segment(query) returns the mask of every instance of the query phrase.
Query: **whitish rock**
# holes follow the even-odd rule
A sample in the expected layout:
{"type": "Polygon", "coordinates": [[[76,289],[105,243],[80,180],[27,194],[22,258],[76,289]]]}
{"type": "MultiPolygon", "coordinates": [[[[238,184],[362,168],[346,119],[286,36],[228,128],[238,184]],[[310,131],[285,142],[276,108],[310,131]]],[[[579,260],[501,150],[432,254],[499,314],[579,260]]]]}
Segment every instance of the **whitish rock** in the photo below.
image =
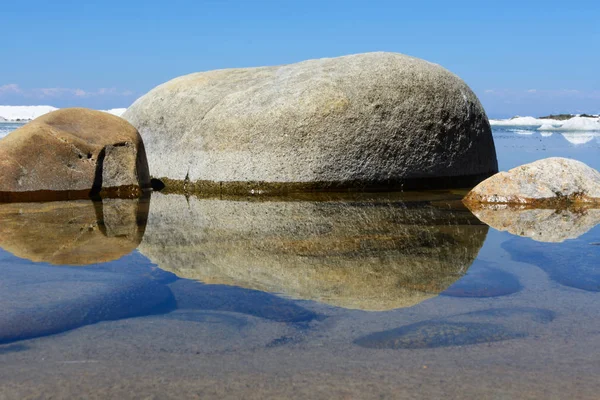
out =
{"type": "Polygon", "coordinates": [[[562,242],[569,239],[576,239],[600,223],[600,209],[519,209],[512,207],[484,207],[473,207],[473,213],[483,222],[495,229],[508,232],[514,235],[528,237],[540,242],[562,242]]]}
{"type": "Polygon", "coordinates": [[[107,113],[79,108],[57,110],[44,115],[14,131],[0,141],[0,193],[52,191],[88,191],[127,186],[142,188],[150,186],[146,156],[143,144],[137,130],[123,119],[107,113]],[[104,174],[104,170],[112,172],[104,174]]]}
{"type": "Polygon", "coordinates": [[[281,201],[216,200],[155,193],[152,197],[147,228],[139,251],[160,267],[181,277],[216,284],[226,284],[275,293],[282,293],[293,298],[313,300],[347,308],[371,310],[384,310],[411,306],[439,294],[463,275],[474,260],[485,238],[488,227],[482,224],[467,210],[457,211],[429,208],[408,208],[402,201],[382,200],[281,201]]]}
{"type": "Polygon", "coordinates": [[[493,203],[531,205],[545,205],[579,203],[600,203],[600,173],[582,162],[570,159],[555,157],[540,160],[514,168],[506,172],[500,172],[477,185],[463,200],[467,203],[493,203]]]}
{"type": "Polygon", "coordinates": [[[152,177],[202,183],[199,189],[247,193],[250,189],[278,191],[352,187],[455,186],[475,183],[497,171],[496,154],[487,117],[477,97],[461,79],[438,65],[396,53],[366,53],[336,58],[313,60],[283,66],[209,71],[180,77],[160,85],[136,101],[122,116],[138,129],[145,141],[152,177]]]}

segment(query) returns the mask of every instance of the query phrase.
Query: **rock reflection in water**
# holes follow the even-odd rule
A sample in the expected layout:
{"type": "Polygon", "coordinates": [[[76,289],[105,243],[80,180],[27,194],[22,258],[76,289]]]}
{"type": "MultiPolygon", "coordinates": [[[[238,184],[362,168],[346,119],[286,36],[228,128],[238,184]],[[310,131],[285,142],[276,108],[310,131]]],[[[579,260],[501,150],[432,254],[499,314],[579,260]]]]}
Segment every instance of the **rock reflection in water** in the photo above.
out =
{"type": "Polygon", "coordinates": [[[160,267],[183,277],[210,283],[226,284],[282,294],[295,298],[314,300],[346,308],[370,310],[384,310],[411,306],[439,294],[464,274],[475,258],[486,236],[488,227],[482,224],[466,210],[446,210],[430,206],[412,208],[399,200],[321,201],[244,201],[189,198],[179,195],[153,194],[146,232],[139,251],[160,267]]]}
{"type": "Polygon", "coordinates": [[[556,210],[552,209],[534,209],[511,207],[504,205],[486,205],[480,204],[475,208],[471,210],[480,220],[495,229],[508,232],[514,235],[527,237],[540,242],[562,242],[569,239],[575,239],[584,234],[600,223],[600,209],[588,209],[584,208],[556,210]]]}
{"type": "Polygon", "coordinates": [[[63,201],[40,203],[14,203],[0,204],[0,247],[18,257],[37,262],[45,262],[57,265],[86,265],[111,261],[130,253],[138,246],[144,233],[148,210],[148,199],[105,199],[101,202],[93,202],[89,200],[63,201]]]}

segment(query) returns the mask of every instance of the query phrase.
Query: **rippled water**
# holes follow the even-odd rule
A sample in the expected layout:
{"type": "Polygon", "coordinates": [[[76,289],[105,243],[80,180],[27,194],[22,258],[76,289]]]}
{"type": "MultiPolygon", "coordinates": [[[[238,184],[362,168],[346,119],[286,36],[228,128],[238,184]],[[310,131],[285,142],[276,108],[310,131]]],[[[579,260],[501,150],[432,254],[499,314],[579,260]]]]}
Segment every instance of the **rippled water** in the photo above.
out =
{"type": "MultiPolygon", "coordinates": [[[[464,190],[415,193],[325,195],[297,198],[203,198],[155,193],[150,199],[0,204],[0,398],[48,397],[253,398],[277,397],[326,398],[598,398],[600,323],[598,319],[600,280],[600,210],[570,211],[536,210],[474,215],[459,202],[464,190]]],[[[551,155],[577,158],[600,170],[598,136],[582,134],[544,136],[532,130],[508,127],[494,131],[501,170],[551,155]]]]}
{"type": "Polygon", "coordinates": [[[1,138],[7,135],[7,134],[20,127],[23,126],[23,123],[12,123],[1,121],[0,122],[0,138],[1,138]]]}

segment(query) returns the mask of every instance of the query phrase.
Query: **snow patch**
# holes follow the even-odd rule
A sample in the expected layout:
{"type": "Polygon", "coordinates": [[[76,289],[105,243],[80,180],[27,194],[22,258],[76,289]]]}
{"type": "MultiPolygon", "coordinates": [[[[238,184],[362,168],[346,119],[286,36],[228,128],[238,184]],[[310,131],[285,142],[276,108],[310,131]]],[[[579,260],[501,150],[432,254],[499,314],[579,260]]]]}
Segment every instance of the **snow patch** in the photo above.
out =
{"type": "Polygon", "coordinates": [[[520,117],[519,116],[509,119],[501,120],[497,120],[491,119],[489,123],[493,126],[530,126],[537,127],[541,126],[545,124],[550,124],[561,123],[561,121],[550,119],[541,119],[529,116],[525,117],[520,117]]]}
{"type": "Polygon", "coordinates": [[[24,121],[31,120],[48,113],[59,109],[51,106],[50,106],[0,106],[0,117],[6,121],[13,122],[19,120],[24,121]]]}
{"type": "Polygon", "coordinates": [[[565,121],[559,121],[559,123],[551,123],[545,124],[538,128],[538,130],[543,131],[561,131],[565,132],[576,131],[583,131],[592,132],[596,131],[600,132],[600,118],[580,117],[575,117],[565,121]]]}
{"type": "Polygon", "coordinates": [[[533,130],[521,129],[509,129],[508,131],[521,135],[531,135],[535,132],[533,130]]]}
{"type": "Polygon", "coordinates": [[[102,111],[116,116],[120,117],[124,114],[127,109],[125,108],[113,108],[115,109],[104,110],[100,110],[102,111]]]}
{"type": "Polygon", "coordinates": [[[491,119],[489,123],[493,126],[522,127],[531,127],[536,128],[540,131],[600,131],[600,118],[596,117],[586,117],[576,116],[568,120],[542,119],[529,116],[527,117],[515,117],[510,119],[500,120],[491,119]]]}
{"type": "MultiPolygon", "coordinates": [[[[26,122],[34,119],[53,111],[58,110],[58,108],[50,106],[0,106],[0,122],[4,123],[7,122],[14,122],[21,121],[26,122]]],[[[120,117],[126,110],[126,108],[113,108],[115,109],[103,110],[99,110],[120,117]]]]}

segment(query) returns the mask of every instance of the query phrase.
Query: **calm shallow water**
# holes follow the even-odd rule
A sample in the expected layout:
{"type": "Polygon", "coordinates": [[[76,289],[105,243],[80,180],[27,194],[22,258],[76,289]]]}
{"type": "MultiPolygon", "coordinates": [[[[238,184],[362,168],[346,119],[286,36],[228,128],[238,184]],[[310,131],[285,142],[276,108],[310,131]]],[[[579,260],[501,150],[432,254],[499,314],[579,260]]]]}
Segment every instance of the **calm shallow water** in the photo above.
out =
{"type": "MultiPolygon", "coordinates": [[[[48,397],[253,398],[276,397],[321,398],[566,398],[598,398],[600,324],[598,317],[600,282],[600,213],[592,209],[582,215],[547,211],[497,216],[478,215],[489,227],[459,203],[463,191],[422,193],[364,194],[298,199],[213,199],[157,194],[143,201],[110,200],[0,205],[0,398],[48,397]],[[498,225],[497,220],[515,222],[510,226],[498,225]]],[[[576,158],[599,170],[599,138],[590,133],[543,136],[523,128],[502,128],[494,132],[501,170],[552,155],[576,158]]]]}

